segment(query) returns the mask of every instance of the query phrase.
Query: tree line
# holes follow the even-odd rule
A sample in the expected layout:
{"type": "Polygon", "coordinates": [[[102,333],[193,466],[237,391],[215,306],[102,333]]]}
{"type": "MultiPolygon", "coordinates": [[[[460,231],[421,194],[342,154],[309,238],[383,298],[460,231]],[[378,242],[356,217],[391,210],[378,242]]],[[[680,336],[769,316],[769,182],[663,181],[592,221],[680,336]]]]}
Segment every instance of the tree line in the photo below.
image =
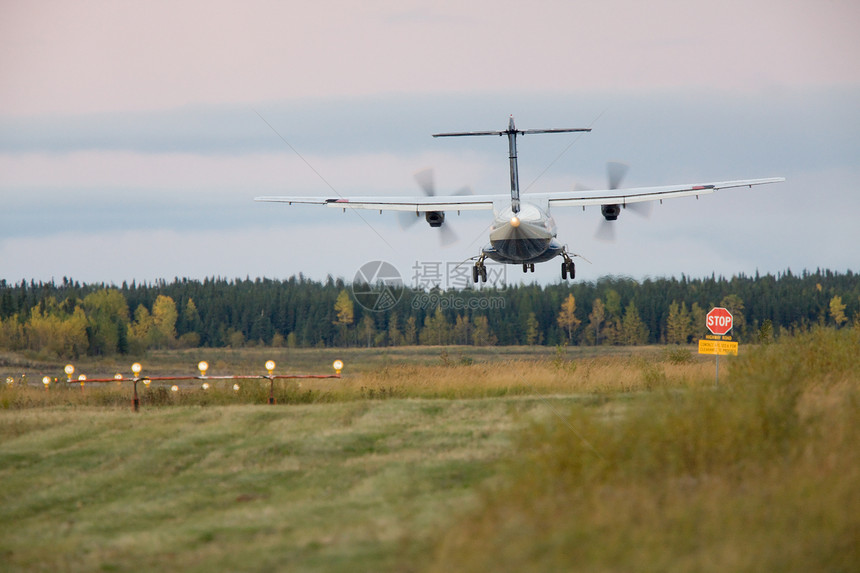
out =
{"type": "Polygon", "coordinates": [[[546,285],[516,285],[476,290],[398,289],[399,300],[382,310],[371,310],[364,295],[357,297],[350,284],[330,278],[321,282],[295,276],[286,280],[209,278],[201,281],[185,279],[116,285],[84,284],[65,278],[60,282],[0,282],[0,350],[32,350],[62,357],[138,353],[157,348],[236,347],[251,345],[309,347],[473,344],[478,345],[624,345],[693,342],[706,333],[703,316],[713,306],[724,306],[734,314],[734,338],[751,343],[822,323],[837,326],[860,323],[860,275],[821,270],[810,272],[692,279],[688,277],[635,280],[623,277],[605,277],[593,282],[546,285]]]}

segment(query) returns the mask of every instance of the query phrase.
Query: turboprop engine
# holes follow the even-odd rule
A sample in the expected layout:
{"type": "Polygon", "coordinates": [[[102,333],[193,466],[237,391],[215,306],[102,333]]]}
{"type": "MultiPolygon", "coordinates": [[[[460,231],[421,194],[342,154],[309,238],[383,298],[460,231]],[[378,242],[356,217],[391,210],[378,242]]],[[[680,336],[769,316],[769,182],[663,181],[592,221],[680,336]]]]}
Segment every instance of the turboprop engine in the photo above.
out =
{"type": "Polygon", "coordinates": [[[441,227],[445,219],[445,213],[441,211],[429,211],[425,213],[425,219],[429,224],[432,227],[436,228],[441,227]]]}
{"type": "Polygon", "coordinates": [[[620,213],[621,209],[620,205],[616,204],[609,205],[601,205],[601,212],[603,216],[606,221],[616,221],[620,213]]]}

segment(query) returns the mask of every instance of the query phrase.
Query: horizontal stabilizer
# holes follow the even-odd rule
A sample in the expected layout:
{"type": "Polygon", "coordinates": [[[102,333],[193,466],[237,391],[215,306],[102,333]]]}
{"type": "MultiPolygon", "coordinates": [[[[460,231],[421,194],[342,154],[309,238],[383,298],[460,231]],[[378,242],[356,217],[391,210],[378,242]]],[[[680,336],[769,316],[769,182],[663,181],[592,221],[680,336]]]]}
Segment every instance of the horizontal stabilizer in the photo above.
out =
{"type": "Polygon", "coordinates": [[[499,136],[513,134],[521,135],[530,134],[555,133],[582,132],[590,132],[591,128],[555,128],[551,129],[534,129],[522,130],[510,129],[502,131],[483,131],[461,132],[457,132],[433,134],[433,137],[449,137],[472,136],[487,136],[494,135],[499,136]]]}

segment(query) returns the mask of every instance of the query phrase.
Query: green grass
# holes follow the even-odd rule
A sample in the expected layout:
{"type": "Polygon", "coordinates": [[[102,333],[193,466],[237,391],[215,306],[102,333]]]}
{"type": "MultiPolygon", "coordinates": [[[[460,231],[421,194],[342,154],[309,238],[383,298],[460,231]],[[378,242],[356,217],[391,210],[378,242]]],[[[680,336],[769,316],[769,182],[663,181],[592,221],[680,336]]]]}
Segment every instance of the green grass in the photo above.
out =
{"type": "MultiPolygon", "coordinates": [[[[143,391],[141,412],[130,412],[128,387],[51,388],[0,387],[0,568],[4,571],[272,570],[321,571],[546,571],[566,570],[793,571],[855,571],[860,569],[860,423],[860,331],[819,330],[761,348],[743,347],[741,357],[721,360],[721,384],[714,388],[712,360],[678,349],[602,355],[550,349],[413,349],[382,356],[355,348],[349,354],[291,350],[289,362],[276,355],[279,366],[305,370],[340,356],[348,363],[343,379],[278,383],[276,406],[266,406],[267,384],[244,383],[238,395],[223,385],[206,393],[194,384],[174,394],[163,387],[143,391]]],[[[203,358],[225,370],[249,368],[271,356],[265,348],[210,355],[209,351],[177,351],[148,355],[144,366],[168,373],[203,358]]],[[[83,365],[110,373],[110,359],[83,365]]]]}
{"type": "Polygon", "coordinates": [[[293,568],[312,571],[409,570],[427,554],[436,532],[475,500],[475,487],[494,473],[496,461],[507,449],[511,432],[525,415],[546,413],[546,406],[538,399],[466,401],[430,400],[355,401],[321,405],[148,408],[134,416],[126,408],[54,407],[0,412],[0,553],[4,571],[59,570],[283,570],[293,568]]]}

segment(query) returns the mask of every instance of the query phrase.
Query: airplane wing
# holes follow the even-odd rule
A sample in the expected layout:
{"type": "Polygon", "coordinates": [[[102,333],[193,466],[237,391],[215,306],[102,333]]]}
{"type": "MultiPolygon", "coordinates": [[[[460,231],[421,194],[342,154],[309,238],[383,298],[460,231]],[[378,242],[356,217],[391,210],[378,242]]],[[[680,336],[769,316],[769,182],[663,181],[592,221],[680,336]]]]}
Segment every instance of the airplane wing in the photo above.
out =
{"type": "Polygon", "coordinates": [[[578,191],[528,194],[523,198],[538,197],[548,201],[550,206],[577,206],[627,204],[709,194],[717,190],[783,182],[784,178],[774,178],[741,180],[711,183],[691,184],[621,189],[597,191],[578,191]]]}
{"type": "MultiPolygon", "coordinates": [[[[388,197],[384,196],[336,197],[270,196],[257,197],[254,201],[321,205],[334,208],[416,212],[483,210],[492,210],[494,203],[501,206],[510,203],[510,196],[506,194],[490,195],[439,196],[425,197],[418,196],[388,197]]],[[[548,202],[550,206],[586,206],[593,205],[626,204],[708,194],[720,189],[724,189],[782,182],[785,178],[770,178],[710,183],[634,188],[598,191],[578,191],[524,194],[523,200],[537,199],[548,202]]]]}
{"type": "Polygon", "coordinates": [[[321,205],[332,208],[401,211],[418,213],[423,212],[479,210],[492,210],[494,202],[510,201],[509,195],[467,195],[469,196],[422,197],[418,196],[402,197],[369,196],[361,197],[309,197],[287,196],[271,196],[257,197],[254,201],[321,205]]]}

